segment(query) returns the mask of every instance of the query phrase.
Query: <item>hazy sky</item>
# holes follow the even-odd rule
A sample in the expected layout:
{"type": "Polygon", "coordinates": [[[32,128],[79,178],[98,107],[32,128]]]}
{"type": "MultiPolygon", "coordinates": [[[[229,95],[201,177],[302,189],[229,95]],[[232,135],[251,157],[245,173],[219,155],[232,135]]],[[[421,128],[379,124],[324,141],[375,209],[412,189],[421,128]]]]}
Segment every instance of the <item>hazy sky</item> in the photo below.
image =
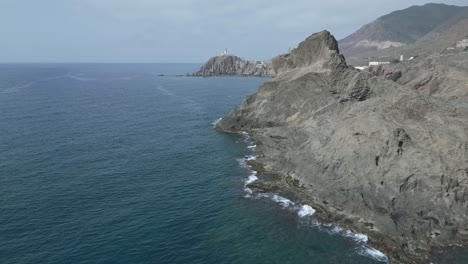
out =
{"type": "MultiPolygon", "coordinates": [[[[267,59],[285,52],[312,33],[326,29],[331,31],[339,40],[380,16],[395,10],[426,3],[429,1],[395,0],[365,0],[361,1],[329,0],[324,1],[302,0],[170,0],[166,1],[156,0],[0,0],[0,62],[202,62],[226,48],[231,52],[239,56],[251,59],[267,59]]],[[[458,5],[468,5],[468,0],[450,0],[443,3],[458,5]]]]}

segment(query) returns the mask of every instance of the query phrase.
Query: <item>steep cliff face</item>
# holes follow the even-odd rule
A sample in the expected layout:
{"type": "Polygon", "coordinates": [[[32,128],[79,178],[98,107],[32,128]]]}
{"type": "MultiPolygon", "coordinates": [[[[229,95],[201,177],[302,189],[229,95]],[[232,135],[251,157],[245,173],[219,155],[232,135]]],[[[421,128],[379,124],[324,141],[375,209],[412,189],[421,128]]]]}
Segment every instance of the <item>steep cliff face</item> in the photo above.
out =
{"type": "Polygon", "coordinates": [[[197,72],[192,75],[197,76],[206,76],[204,77],[213,76],[227,75],[250,76],[267,76],[269,77],[274,75],[274,72],[272,68],[271,62],[251,61],[244,60],[236,56],[232,55],[220,55],[212,58],[206,62],[204,66],[197,72]]]}
{"type": "MultiPolygon", "coordinates": [[[[257,165],[263,173],[283,176],[278,185],[292,178],[300,183],[289,187],[304,196],[317,210],[316,216],[320,219],[350,226],[369,235],[371,243],[388,254],[393,263],[416,263],[423,258],[432,247],[468,242],[468,106],[464,100],[452,100],[452,97],[432,96],[396,82],[348,67],[339,52],[337,42],[329,32],[323,31],[308,38],[289,54],[280,56],[273,63],[278,76],[263,84],[256,93],[247,97],[241,107],[235,109],[217,124],[218,129],[230,131],[247,131],[257,143],[257,165]]],[[[454,89],[464,90],[468,88],[462,86],[454,89]]]]}
{"type": "Polygon", "coordinates": [[[320,72],[321,71],[328,71],[333,69],[346,67],[346,63],[344,57],[339,52],[337,41],[329,34],[314,34],[299,44],[297,48],[292,51],[291,53],[279,56],[273,60],[273,68],[278,74],[292,69],[305,67],[312,71],[320,72]]]}

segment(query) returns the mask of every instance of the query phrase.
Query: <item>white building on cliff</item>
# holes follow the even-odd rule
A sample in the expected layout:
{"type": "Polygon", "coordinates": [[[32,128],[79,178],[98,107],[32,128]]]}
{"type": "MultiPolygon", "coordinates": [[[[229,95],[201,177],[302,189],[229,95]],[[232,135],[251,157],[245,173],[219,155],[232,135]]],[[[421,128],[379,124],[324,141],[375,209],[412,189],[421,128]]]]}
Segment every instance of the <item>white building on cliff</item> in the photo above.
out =
{"type": "Polygon", "coordinates": [[[468,39],[464,39],[462,40],[457,42],[456,45],[457,48],[464,48],[468,47],[468,39]]]}
{"type": "Polygon", "coordinates": [[[373,66],[384,65],[390,64],[390,62],[384,61],[371,61],[370,63],[369,61],[369,66],[373,66]]]}

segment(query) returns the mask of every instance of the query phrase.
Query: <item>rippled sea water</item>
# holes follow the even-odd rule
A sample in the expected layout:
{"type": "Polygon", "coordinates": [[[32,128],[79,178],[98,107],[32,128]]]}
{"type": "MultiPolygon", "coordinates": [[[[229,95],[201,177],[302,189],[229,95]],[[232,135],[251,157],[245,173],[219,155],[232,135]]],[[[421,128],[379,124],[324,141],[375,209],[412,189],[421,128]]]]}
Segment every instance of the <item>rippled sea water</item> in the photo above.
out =
{"type": "Polygon", "coordinates": [[[362,254],[362,243],[313,224],[313,217],[300,217],[297,211],[267,198],[246,197],[244,182],[251,173],[237,161],[251,153],[242,135],[220,133],[214,130],[212,123],[242,101],[245,96],[254,92],[267,79],[231,77],[196,78],[174,76],[195,71],[200,65],[188,64],[4,64],[0,66],[0,263],[260,263],[383,263],[362,254]]]}

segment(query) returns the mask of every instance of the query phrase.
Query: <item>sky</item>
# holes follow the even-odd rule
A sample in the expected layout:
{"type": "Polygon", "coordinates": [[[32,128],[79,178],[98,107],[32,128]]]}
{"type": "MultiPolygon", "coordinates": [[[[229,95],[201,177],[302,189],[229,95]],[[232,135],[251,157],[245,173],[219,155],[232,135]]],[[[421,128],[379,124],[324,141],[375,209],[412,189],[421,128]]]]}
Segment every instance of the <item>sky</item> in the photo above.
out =
{"type": "MultiPolygon", "coordinates": [[[[289,47],[296,47],[298,43],[313,33],[327,29],[338,39],[344,38],[366,24],[387,13],[414,5],[422,5],[429,1],[397,0],[364,0],[360,1],[346,0],[231,0],[95,0],[0,0],[0,62],[192,62],[201,63],[227,48],[229,52],[245,58],[258,60],[269,59],[279,54],[287,52],[289,47]]],[[[439,1],[444,3],[462,6],[468,5],[468,0],[439,1]]]]}

